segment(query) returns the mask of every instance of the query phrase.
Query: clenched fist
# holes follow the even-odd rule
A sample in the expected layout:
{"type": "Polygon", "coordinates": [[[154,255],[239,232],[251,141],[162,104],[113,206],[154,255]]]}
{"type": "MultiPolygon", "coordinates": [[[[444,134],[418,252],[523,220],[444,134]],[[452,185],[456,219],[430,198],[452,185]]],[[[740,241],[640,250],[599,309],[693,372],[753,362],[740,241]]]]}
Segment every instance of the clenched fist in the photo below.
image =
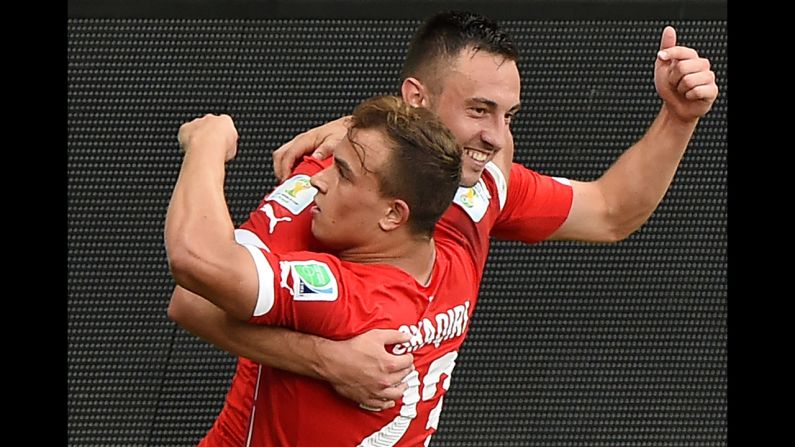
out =
{"type": "Polygon", "coordinates": [[[178,134],[178,140],[183,151],[187,152],[199,148],[203,148],[200,150],[225,150],[224,160],[229,161],[235,157],[237,149],[238,134],[233,121],[229,115],[219,115],[207,114],[200,118],[197,118],[180,126],[178,134]]]}

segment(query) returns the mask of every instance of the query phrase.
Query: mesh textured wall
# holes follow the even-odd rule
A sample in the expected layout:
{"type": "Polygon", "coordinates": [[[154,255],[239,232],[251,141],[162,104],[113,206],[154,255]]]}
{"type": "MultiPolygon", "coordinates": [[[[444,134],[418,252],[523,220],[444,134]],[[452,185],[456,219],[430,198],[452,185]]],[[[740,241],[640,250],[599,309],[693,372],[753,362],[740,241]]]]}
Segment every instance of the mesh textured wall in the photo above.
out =
{"type": "MultiPolygon", "coordinates": [[[[273,183],[270,152],[297,133],[345,113],[365,97],[396,91],[400,63],[417,20],[261,20],[69,19],[68,28],[68,436],[69,445],[194,445],[211,425],[220,408],[234,368],[233,358],[193,338],[166,319],[166,310],[172,287],[161,237],[166,209],[181,160],[175,137],[180,123],[203,113],[231,113],[241,134],[239,156],[229,167],[227,192],[233,217],[239,223],[273,183]]],[[[531,246],[505,242],[494,243],[473,325],[453,377],[434,446],[726,446],[727,144],[727,25],[725,21],[684,21],[676,23],[681,41],[711,58],[722,92],[710,115],[702,121],[668,194],[650,221],[629,239],[618,244],[547,243],[531,246]]],[[[660,106],[652,84],[652,66],[663,21],[506,21],[522,50],[523,112],[514,127],[518,161],[541,172],[587,180],[595,178],[646,129],[660,106]]]]}

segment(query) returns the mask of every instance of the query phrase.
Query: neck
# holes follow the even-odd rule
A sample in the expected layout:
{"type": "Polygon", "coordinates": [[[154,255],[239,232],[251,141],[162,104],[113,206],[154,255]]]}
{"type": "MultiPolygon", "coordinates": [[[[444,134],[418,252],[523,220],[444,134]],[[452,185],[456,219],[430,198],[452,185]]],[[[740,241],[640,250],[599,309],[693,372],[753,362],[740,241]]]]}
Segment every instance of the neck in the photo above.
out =
{"type": "Polygon", "coordinates": [[[433,238],[419,237],[384,243],[377,247],[360,247],[356,249],[343,250],[338,254],[340,259],[351,262],[367,264],[385,264],[394,266],[406,272],[422,285],[427,285],[430,279],[435,261],[435,246],[433,238]]]}

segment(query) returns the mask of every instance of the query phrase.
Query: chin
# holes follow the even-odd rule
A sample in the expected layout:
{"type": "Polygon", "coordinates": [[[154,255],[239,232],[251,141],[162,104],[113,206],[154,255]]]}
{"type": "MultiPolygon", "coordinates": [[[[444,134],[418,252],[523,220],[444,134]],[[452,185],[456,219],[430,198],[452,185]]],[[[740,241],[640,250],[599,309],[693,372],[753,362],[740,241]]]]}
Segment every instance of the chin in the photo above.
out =
{"type": "Polygon", "coordinates": [[[465,187],[471,187],[476,185],[479,180],[481,175],[483,171],[481,170],[464,169],[461,176],[460,181],[460,186],[465,187]]]}
{"type": "Polygon", "coordinates": [[[318,227],[316,223],[314,217],[311,222],[310,231],[312,235],[316,240],[320,240],[322,236],[322,235],[317,234],[319,233],[318,227]]]}

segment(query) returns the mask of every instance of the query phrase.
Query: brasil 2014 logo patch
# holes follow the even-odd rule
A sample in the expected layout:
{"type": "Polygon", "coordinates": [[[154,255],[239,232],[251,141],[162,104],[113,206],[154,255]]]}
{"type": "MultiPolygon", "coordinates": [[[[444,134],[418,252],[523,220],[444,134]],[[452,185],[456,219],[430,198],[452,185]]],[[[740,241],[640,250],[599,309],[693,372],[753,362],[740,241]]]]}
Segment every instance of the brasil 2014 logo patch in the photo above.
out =
{"type": "Polygon", "coordinates": [[[317,192],[315,188],[311,186],[308,175],[300,174],[292,177],[283,183],[265,199],[269,201],[274,201],[280,204],[296,216],[302,211],[312,202],[317,192]]]}
{"type": "Polygon", "coordinates": [[[463,187],[459,187],[454,198],[453,203],[461,207],[470,217],[475,222],[479,222],[483,217],[487,211],[490,199],[490,195],[482,179],[474,186],[469,188],[463,187]]]}

